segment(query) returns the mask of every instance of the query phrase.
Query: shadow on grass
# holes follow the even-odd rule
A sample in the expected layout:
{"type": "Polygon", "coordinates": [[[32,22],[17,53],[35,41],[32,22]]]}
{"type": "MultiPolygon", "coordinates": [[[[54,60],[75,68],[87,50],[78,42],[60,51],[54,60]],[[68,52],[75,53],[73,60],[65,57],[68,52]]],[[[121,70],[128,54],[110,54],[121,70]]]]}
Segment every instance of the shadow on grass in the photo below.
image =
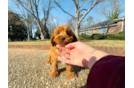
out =
{"type": "MultiPolygon", "coordinates": [[[[88,68],[76,66],[72,65],[73,72],[74,71],[77,75],[78,78],[78,72],[80,72],[80,71],[88,68]]],[[[59,74],[67,69],[65,68],[61,68],[63,69],[59,69],[59,74]]],[[[82,88],[87,88],[87,84],[83,85],[85,86],[79,87],[82,88]]]]}
{"type": "MultiPolygon", "coordinates": [[[[73,72],[74,71],[77,75],[78,77],[78,72],[79,72],[84,69],[88,69],[84,67],[81,67],[72,65],[73,72]]],[[[67,69],[65,68],[61,68],[63,69],[59,69],[59,74],[67,69]]]]}
{"type": "Polygon", "coordinates": [[[85,39],[79,41],[83,42],[93,42],[93,40],[85,39]]]}

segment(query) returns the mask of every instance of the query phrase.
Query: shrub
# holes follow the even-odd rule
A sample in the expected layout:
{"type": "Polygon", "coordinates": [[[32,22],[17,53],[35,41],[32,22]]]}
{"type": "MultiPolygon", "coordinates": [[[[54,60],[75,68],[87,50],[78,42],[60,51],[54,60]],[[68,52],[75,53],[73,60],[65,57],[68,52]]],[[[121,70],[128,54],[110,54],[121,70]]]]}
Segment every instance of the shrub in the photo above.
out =
{"type": "Polygon", "coordinates": [[[52,34],[53,33],[49,34],[50,39],[52,35],[52,34]]]}
{"type": "Polygon", "coordinates": [[[118,34],[125,34],[125,31],[123,31],[118,34]]]}
{"type": "Polygon", "coordinates": [[[92,37],[93,40],[98,40],[107,38],[106,37],[106,35],[102,34],[93,34],[92,37]]]}
{"type": "Polygon", "coordinates": [[[84,38],[80,36],[81,37],[76,38],[80,41],[84,39],[84,38]]]}
{"type": "Polygon", "coordinates": [[[108,34],[107,36],[106,34],[106,39],[115,40],[125,40],[125,34],[108,34]]]}
{"type": "Polygon", "coordinates": [[[46,38],[49,39],[50,39],[50,34],[46,34],[46,38]]]}
{"type": "Polygon", "coordinates": [[[41,41],[41,39],[37,39],[39,40],[35,40],[37,41],[41,41]]]}
{"type": "Polygon", "coordinates": [[[11,40],[12,39],[8,38],[8,42],[11,42],[11,40]]]}
{"type": "Polygon", "coordinates": [[[97,40],[105,39],[114,40],[125,40],[125,34],[123,34],[123,32],[119,34],[94,34],[90,36],[91,35],[80,35],[80,37],[82,37],[84,39],[89,39],[92,40],[90,39],[97,40]]]}
{"type": "Polygon", "coordinates": [[[79,36],[85,39],[92,39],[91,35],[85,35],[87,34],[83,35],[81,35],[79,36]]]}

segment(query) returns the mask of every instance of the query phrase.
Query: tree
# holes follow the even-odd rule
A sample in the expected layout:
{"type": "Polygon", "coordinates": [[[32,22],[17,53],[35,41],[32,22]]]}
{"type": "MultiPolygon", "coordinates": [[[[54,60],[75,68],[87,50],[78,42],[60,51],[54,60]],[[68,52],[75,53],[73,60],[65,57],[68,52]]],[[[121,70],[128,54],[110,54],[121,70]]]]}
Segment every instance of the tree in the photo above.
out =
{"type": "Polygon", "coordinates": [[[42,36],[40,36],[43,41],[45,37],[45,34],[47,33],[43,32],[43,28],[42,30],[39,17],[39,10],[40,0],[16,0],[20,5],[32,15],[34,16],[32,17],[34,17],[37,24],[39,28],[41,35],[42,36]]]}
{"type": "Polygon", "coordinates": [[[108,20],[117,19],[120,13],[118,13],[118,7],[115,11],[111,11],[111,13],[109,10],[109,14],[107,18],[108,20]]]}
{"type": "Polygon", "coordinates": [[[84,15],[83,14],[79,14],[79,19],[82,19],[80,18],[84,15]]]}
{"type": "Polygon", "coordinates": [[[124,12],[124,8],[121,6],[123,6],[123,2],[122,4],[123,0],[105,0],[105,4],[103,4],[103,7],[101,4],[101,9],[99,6],[98,13],[99,13],[103,15],[109,20],[118,18],[121,13],[124,12]]]}
{"type": "Polygon", "coordinates": [[[38,37],[40,40],[40,32],[38,28],[35,34],[35,37],[38,37]]]}
{"type": "MultiPolygon", "coordinates": [[[[67,20],[67,25],[70,26],[73,31],[75,31],[75,18],[72,17],[71,19],[67,20]]],[[[84,14],[79,14],[79,20],[83,15],[84,14]]],[[[81,21],[80,26],[82,26],[82,22],[81,21]]]]}
{"type": "Polygon", "coordinates": [[[72,15],[66,11],[54,0],[54,1],[61,10],[69,15],[73,18],[75,18],[75,33],[76,37],[79,37],[79,32],[80,24],[81,22],[84,18],[96,5],[102,1],[104,0],[90,0],[91,4],[91,7],[88,9],[82,9],[84,8],[80,9],[85,2],[86,1],[88,0],[83,0],[81,4],[79,6],[79,0],[73,0],[73,1],[75,5],[75,16],[72,15]],[[83,15],[79,20],[79,15],[81,11],[82,11],[85,10],[86,11],[84,15],[83,13],[83,15]]]}
{"type": "MultiPolygon", "coordinates": [[[[40,35],[42,35],[40,34],[39,27],[38,26],[36,27],[37,28],[37,30],[35,34],[36,37],[38,37],[40,39],[40,35]]],[[[45,21],[43,19],[40,21],[40,24],[43,30],[44,28],[43,22],[45,21]]],[[[49,34],[47,35],[47,38],[51,38],[49,37],[49,34]]],[[[48,30],[48,27],[46,27],[46,30],[48,30]]],[[[43,31],[44,31],[44,30],[43,31]]],[[[49,31],[48,31],[49,32],[49,31]]]]}
{"type": "Polygon", "coordinates": [[[28,37],[28,42],[30,39],[31,36],[32,38],[32,31],[33,27],[35,20],[34,22],[34,18],[31,14],[27,14],[27,17],[24,21],[26,25],[27,29],[28,37]]]}
{"type": "Polygon", "coordinates": [[[22,19],[21,21],[21,17],[17,14],[11,11],[8,11],[8,37],[10,40],[15,41],[16,40],[17,41],[26,39],[27,34],[25,28],[25,24],[24,26],[22,19]]]}
{"type": "Polygon", "coordinates": [[[67,25],[71,27],[70,28],[74,31],[75,31],[75,20],[76,19],[72,18],[68,20],[67,21],[67,25]]]}
{"type": "Polygon", "coordinates": [[[54,29],[61,24],[62,24],[62,18],[58,16],[51,16],[48,20],[47,26],[50,34],[54,33],[54,29]]]}
{"type": "Polygon", "coordinates": [[[22,20],[20,18],[22,17],[19,17],[19,15],[13,12],[8,10],[8,26],[14,25],[12,24],[18,25],[22,24],[22,20]]]}
{"type": "Polygon", "coordinates": [[[44,6],[45,4],[45,6],[42,7],[43,9],[44,18],[42,20],[44,24],[44,30],[46,33],[46,37],[50,36],[49,35],[47,26],[47,22],[49,18],[50,11],[55,7],[52,3],[53,3],[53,0],[44,0],[45,2],[44,6]],[[48,1],[48,2],[47,3],[47,1],[48,1]]]}
{"type": "Polygon", "coordinates": [[[17,11],[21,12],[18,14],[21,14],[23,20],[23,24],[26,26],[24,26],[27,32],[27,40],[30,41],[30,37],[32,36],[32,30],[31,26],[32,28],[33,19],[34,19],[32,15],[30,15],[30,13],[22,7],[19,3],[20,2],[15,1],[17,0],[13,0],[11,1],[15,4],[12,4],[17,7],[15,12],[19,12],[17,11]]]}
{"type": "Polygon", "coordinates": [[[87,19],[87,22],[89,26],[91,25],[93,21],[93,17],[89,16],[87,19]]]}

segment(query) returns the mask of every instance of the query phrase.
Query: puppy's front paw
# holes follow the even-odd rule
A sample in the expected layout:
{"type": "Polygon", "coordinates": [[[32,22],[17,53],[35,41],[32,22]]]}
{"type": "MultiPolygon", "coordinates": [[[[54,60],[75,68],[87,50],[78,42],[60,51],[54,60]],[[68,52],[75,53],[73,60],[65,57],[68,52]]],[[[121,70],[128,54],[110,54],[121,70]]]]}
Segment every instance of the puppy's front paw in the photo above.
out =
{"type": "Polygon", "coordinates": [[[46,65],[50,65],[50,62],[48,61],[47,60],[46,65]]]}
{"type": "Polygon", "coordinates": [[[57,77],[59,75],[58,72],[51,72],[50,75],[51,78],[57,77]]]}
{"type": "Polygon", "coordinates": [[[70,72],[72,73],[68,73],[67,76],[70,80],[74,80],[78,77],[77,76],[74,72],[70,72]]]}

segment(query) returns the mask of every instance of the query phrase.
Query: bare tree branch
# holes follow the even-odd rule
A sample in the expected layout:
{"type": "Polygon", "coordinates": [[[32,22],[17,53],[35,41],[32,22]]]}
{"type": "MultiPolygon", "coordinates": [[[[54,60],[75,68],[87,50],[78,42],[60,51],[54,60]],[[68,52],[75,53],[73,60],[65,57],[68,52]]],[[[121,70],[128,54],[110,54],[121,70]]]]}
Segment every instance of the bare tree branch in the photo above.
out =
{"type": "Polygon", "coordinates": [[[87,11],[87,9],[81,9],[79,12],[79,13],[84,10],[87,11]]]}
{"type": "Polygon", "coordinates": [[[113,12],[114,14],[117,9],[117,16],[121,14],[119,13],[122,13],[124,10],[124,8],[122,8],[123,3],[122,5],[120,1],[119,3],[120,0],[105,0],[105,3],[103,7],[102,5],[100,9],[100,6],[98,9],[98,13],[104,15],[108,20],[109,16],[110,15],[108,14],[113,12]]]}
{"type": "Polygon", "coordinates": [[[76,6],[76,1],[74,0],[73,0],[75,4],[76,6]]]}
{"type": "Polygon", "coordinates": [[[83,0],[83,1],[79,7],[80,10],[80,7],[84,4],[85,0],[83,0]]]}
{"type": "Polygon", "coordinates": [[[64,12],[70,15],[71,16],[73,16],[71,17],[75,19],[75,33],[76,37],[79,37],[79,30],[81,23],[81,22],[84,18],[92,9],[92,8],[100,2],[104,0],[93,0],[90,2],[92,2],[95,1],[94,2],[89,9],[83,9],[83,8],[88,1],[89,0],[83,0],[83,1],[80,5],[79,7],[79,0],[71,0],[74,2],[75,6],[75,17],[70,14],[64,10],[62,9],[64,8],[61,8],[59,4],[55,2],[55,0],[53,1],[64,11],[62,12],[64,12]],[[86,10],[85,14],[81,17],[81,19],[80,16],[80,12],[84,10],[86,10]],[[79,21],[79,17],[80,19],[80,20],[79,21]],[[80,8],[81,8],[81,9],[80,10],[80,8]]]}
{"type": "Polygon", "coordinates": [[[33,15],[33,17],[34,17],[37,24],[39,28],[39,30],[41,34],[41,36],[40,36],[43,41],[44,39],[46,36],[45,37],[46,32],[44,31],[43,31],[41,23],[40,25],[39,12],[39,8],[40,0],[24,0],[24,3],[23,0],[16,0],[26,11],[33,15]],[[27,9],[27,5],[25,5],[25,3],[28,4],[28,8],[27,9]],[[29,8],[30,8],[30,9],[29,10],[29,8]]]}
{"type": "Polygon", "coordinates": [[[24,14],[24,10],[20,8],[19,4],[15,1],[13,0],[12,0],[16,5],[19,9],[26,20],[26,15],[24,14]]]}
{"type": "Polygon", "coordinates": [[[86,13],[82,16],[78,23],[79,25],[80,23],[83,19],[88,13],[90,11],[91,11],[94,6],[100,2],[102,1],[100,0],[101,1],[96,0],[92,6],[90,6],[92,7],[88,9],[86,13]]]}
{"type": "MultiPolygon", "coordinates": [[[[37,1],[33,0],[32,1],[34,5],[35,6],[36,6],[36,2],[37,1]]],[[[32,2],[30,0],[27,1],[32,2]]]]}
{"type": "Polygon", "coordinates": [[[83,9],[86,4],[88,0],[86,0],[86,2],[82,4],[84,4],[81,9],[83,9]]]}
{"type": "Polygon", "coordinates": [[[24,6],[20,0],[17,0],[22,7],[23,7],[29,12],[33,15],[35,15],[33,13],[24,6]]]}
{"type": "Polygon", "coordinates": [[[55,0],[54,1],[62,11],[73,17],[74,17],[74,16],[67,12],[62,8],[61,7],[55,0]]]}
{"type": "Polygon", "coordinates": [[[35,18],[36,19],[37,19],[34,13],[33,8],[31,4],[31,2],[32,1],[28,0],[30,8],[32,12],[32,14],[35,18]]]}
{"type": "Polygon", "coordinates": [[[48,8],[47,13],[47,18],[48,20],[50,10],[50,6],[51,0],[49,0],[48,8]]]}

